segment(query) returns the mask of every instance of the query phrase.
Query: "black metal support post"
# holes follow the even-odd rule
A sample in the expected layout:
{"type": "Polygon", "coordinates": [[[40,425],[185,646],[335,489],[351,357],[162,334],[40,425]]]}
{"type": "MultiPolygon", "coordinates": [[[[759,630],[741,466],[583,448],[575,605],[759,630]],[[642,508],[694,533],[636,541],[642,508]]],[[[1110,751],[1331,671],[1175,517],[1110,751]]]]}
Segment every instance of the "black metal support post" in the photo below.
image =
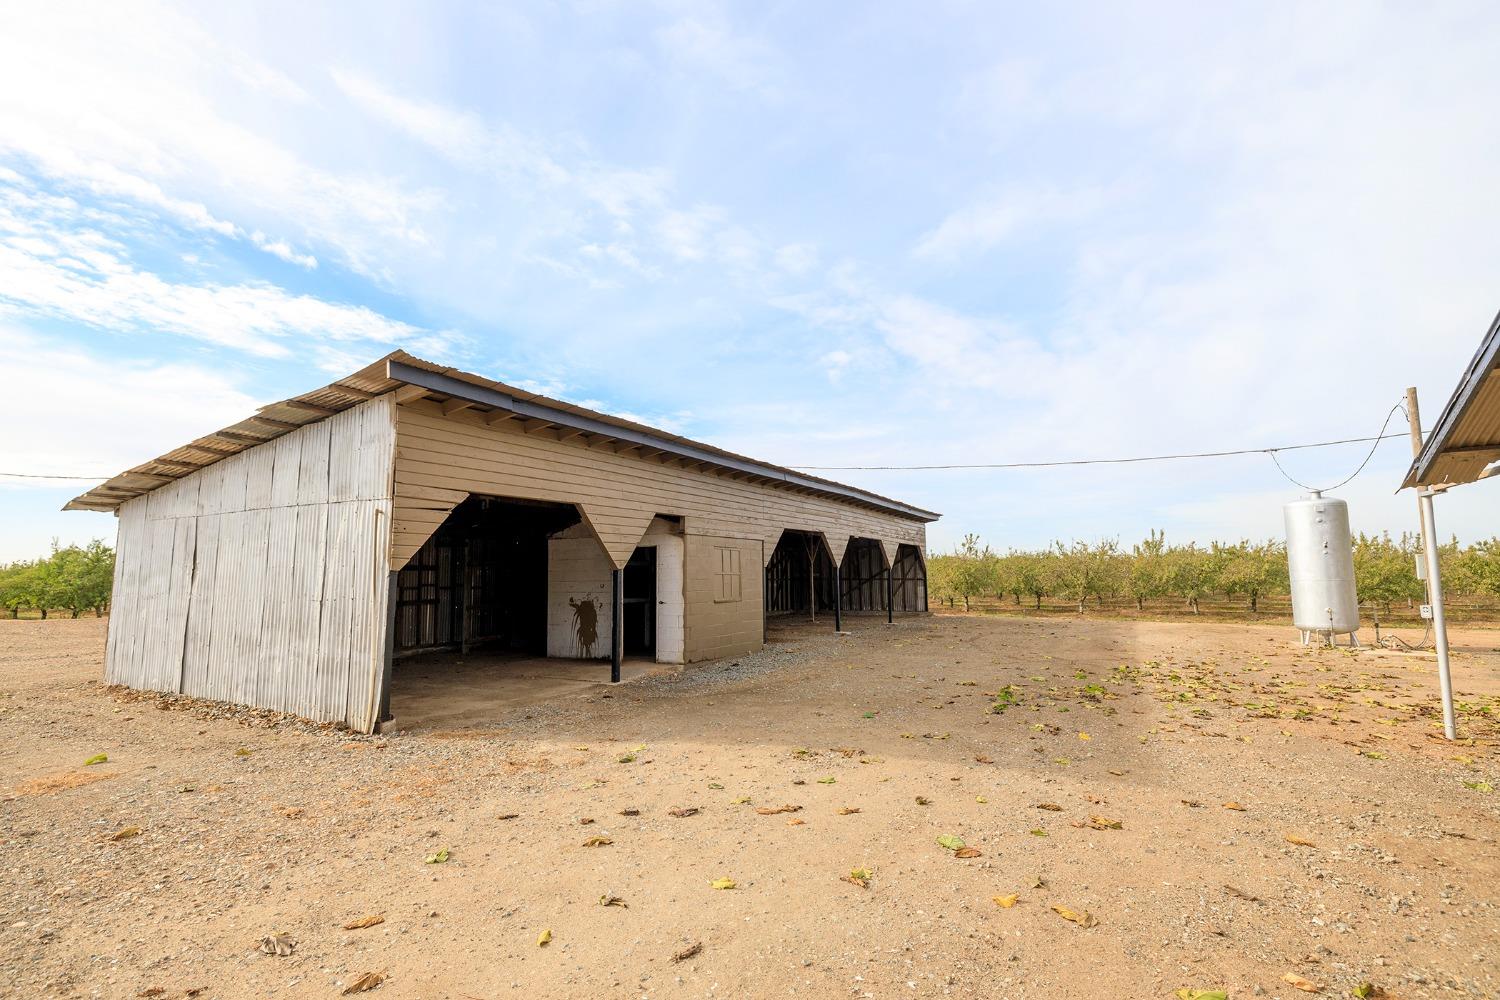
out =
{"type": "Polygon", "coordinates": [[[841,568],[839,563],[835,562],[833,575],[834,591],[835,632],[842,632],[841,614],[842,604],[841,568]]]}
{"type": "Polygon", "coordinates": [[[624,570],[615,568],[611,573],[612,581],[611,624],[611,683],[619,683],[621,678],[623,655],[623,624],[624,570]]]}
{"type": "Polygon", "coordinates": [[[888,624],[893,624],[894,591],[893,580],[893,572],[894,566],[892,564],[887,566],[886,579],[886,590],[887,618],[888,624]]]}

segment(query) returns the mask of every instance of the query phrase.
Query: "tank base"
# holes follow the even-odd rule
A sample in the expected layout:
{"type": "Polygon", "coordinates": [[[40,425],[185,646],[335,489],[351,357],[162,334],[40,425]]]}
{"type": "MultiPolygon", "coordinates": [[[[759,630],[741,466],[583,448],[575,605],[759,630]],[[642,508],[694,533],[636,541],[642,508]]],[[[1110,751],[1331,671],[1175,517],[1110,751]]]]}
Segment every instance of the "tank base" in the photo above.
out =
{"type": "Polygon", "coordinates": [[[1347,634],[1349,639],[1348,646],[1355,649],[1363,648],[1357,636],[1357,631],[1351,631],[1347,633],[1336,633],[1328,629],[1301,629],[1301,644],[1305,646],[1312,646],[1314,637],[1318,637],[1321,643],[1331,648],[1337,647],[1337,634],[1347,634]]]}

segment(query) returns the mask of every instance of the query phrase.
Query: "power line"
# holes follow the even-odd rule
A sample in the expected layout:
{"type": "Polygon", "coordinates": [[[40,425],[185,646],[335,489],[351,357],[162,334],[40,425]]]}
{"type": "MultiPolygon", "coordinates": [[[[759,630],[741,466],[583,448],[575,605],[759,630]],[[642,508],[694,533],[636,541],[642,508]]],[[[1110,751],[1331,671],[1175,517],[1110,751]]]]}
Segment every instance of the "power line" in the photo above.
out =
{"type": "Polygon", "coordinates": [[[796,469],[806,471],[899,471],[979,469],[1005,469],[1138,463],[1177,460],[1223,457],[1252,454],[1274,454],[1278,452],[1328,447],[1345,444],[1374,442],[1408,435],[1383,433],[1373,437],[1358,437],[1303,444],[1217,451],[1114,458],[997,463],[959,464],[852,466],[792,466],[796,469]]]}
{"type": "MultiPolygon", "coordinates": [[[[1408,436],[1401,433],[1383,433],[1399,405],[1388,414],[1381,434],[1371,437],[1357,437],[1309,443],[1268,447],[1127,457],[995,463],[902,465],[791,466],[801,471],[929,471],[979,469],[1015,469],[1140,463],[1224,457],[1254,454],[1268,454],[1275,461],[1277,453],[1359,443],[1373,443],[1371,450],[1353,474],[1331,489],[1336,489],[1348,483],[1364,469],[1382,440],[1408,436]]],[[[9,472],[0,472],[0,478],[15,478],[101,481],[111,477],[9,472]]],[[[1313,489],[1287,475],[1288,479],[1302,488],[1313,489]]]]}
{"type": "Polygon", "coordinates": [[[1404,406],[1398,402],[1387,414],[1381,428],[1380,435],[1376,437],[1364,459],[1351,474],[1335,486],[1323,488],[1315,488],[1307,485],[1292,477],[1281,465],[1274,451],[1269,453],[1273,462],[1284,477],[1295,485],[1314,493],[1330,492],[1338,489],[1350,482],[1362,472],[1374,454],[1382,438],[1386,436],[1385,432],[1391,418],[1399,410],[1404,410],[1404,406]]]}

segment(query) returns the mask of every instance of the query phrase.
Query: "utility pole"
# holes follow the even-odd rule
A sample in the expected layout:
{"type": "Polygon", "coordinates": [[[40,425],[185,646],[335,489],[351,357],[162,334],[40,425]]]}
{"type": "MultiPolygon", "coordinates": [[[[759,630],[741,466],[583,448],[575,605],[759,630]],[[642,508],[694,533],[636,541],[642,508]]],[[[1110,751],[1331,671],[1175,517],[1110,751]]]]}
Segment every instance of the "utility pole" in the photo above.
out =
{"type": "MultiPolygon", "coordinates": [[[[1445,737],[1449,740],[1456,739],[1456,723],[1450,670],[1449,645],[1447,636],[1439,556],[1433,505],[1434,489],[1418,485],[1418,506],[1423,547],[1427,572],[1427,595],[1435,641],[1445,737]]],[[[1422,435],[1415,387],[1408,387],[1406,394],[1407,408],[1414,460],[1419,457],[1422,449],[1422,435]]]]}

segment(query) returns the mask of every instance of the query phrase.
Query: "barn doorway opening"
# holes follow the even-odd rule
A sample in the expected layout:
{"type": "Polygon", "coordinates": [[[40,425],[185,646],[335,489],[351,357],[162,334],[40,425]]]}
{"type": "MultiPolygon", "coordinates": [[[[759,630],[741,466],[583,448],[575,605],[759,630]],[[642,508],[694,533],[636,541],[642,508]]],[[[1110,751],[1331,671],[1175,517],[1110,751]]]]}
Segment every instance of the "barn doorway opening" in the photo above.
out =
{"type": "Polygon", "coordinates": [[[623,649],[626,656],[655,656],[657,607],[656,585],[657,571],[657,548],[653,546],[641,546],[636,548],[624,569],[623,580],[623,649]]]}
{"type": "Polygon", "coordinates": [[[822,534],[788,529],[783,532],[767,564],[766,573],[766,612],[768,616],[799,614],[815,618],[819,614],[833,614],[836,597],[834,578],[834,565],[822,534]]]}
{"type": "Polygon", "coordinates": [[[472,496],[458,505],[396,577],[394,652],[399,661],[417,654],[444,651],[467,653],[473,649],[545,656],[547,645],[547,592],[548,536],[578,523],[581,515],[572,505],[472,496]]]}

